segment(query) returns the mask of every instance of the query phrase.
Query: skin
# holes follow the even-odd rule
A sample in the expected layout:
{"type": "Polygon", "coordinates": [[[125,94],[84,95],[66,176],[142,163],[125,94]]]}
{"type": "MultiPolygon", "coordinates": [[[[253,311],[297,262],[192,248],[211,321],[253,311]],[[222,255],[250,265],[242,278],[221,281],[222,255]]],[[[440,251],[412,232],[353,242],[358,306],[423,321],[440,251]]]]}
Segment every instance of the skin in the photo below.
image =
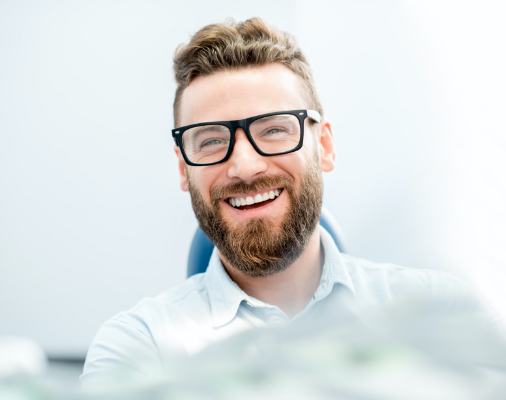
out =
{"type": "MultiPolygon", "coordinates": [[[[300,78],[285,66],[274,63],[268,65],[221,71],[208,76],[196,78],[183,92],[179,112],[179,126],[208,121],[240,119],[274,111],[310,108],[300,78]]],[[[210,205],[210,189],[217,185],[221,186],[240,181],[251,182],[261,176],[280,175],[294,179],[296,190],[300,189],[301,176],[316,151],[319,166],[324,173],[334,169],[335,157],[331,125],[325,120],[318,124],[309,124],[306,119],[304,145],[299,151],[280,156],[263,157],[254,150],[241,129],[237,129],[235,146],[231,156],[226,162],[210,166],[194,167],[186,165],[177,147],[175,149],[177,155],[181,190],[188,191],[189,180],[199,190],[207,204],[210,205]]],[[[319,230],[317,228],[312,234],[306,247],[300,256],[284,271],[264,277],[251,277],[237,270],[220,254],[221,259],[228,274],[246,293],[270,304],[276,305],[290,317],[301,311],[311,298],[319,283],[321,272],[322,259],[319,230]]],[[[279,228],[290,204],[287,193],[283,193],[267,206],[245,211],[234,209],[223,199],[220,203],[223,219],[232,227],[245,223],[252,218],[267,218],[274,230],[279,228]]],[[[253,193],[244,193],[239,196],[255,195],[253,193]]]]}

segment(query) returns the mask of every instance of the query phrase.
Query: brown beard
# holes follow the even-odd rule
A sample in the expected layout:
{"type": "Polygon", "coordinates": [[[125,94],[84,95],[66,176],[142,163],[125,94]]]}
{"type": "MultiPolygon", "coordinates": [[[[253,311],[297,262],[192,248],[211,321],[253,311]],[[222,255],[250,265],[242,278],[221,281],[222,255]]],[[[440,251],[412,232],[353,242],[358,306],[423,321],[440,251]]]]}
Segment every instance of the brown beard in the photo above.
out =
{"type": "Polygon", "coordinates": [[[193,208],[201,228],[214,243],[224,258],[236,269],[252,277],[268,276],[284,270],[298,258],[304,249],[319,220],[322,202],[323,184],[321,173],[316,159],[309,161],[308,169],[301,182],[300,192],[296,194],[293,181],[281,176],[268,176],[262,177],[250,183],[240,182],[221,187],[215,187],[211,189],[211,207],[206,204],[200,192],[193,186],[190,179],[189,189],[193,208]],[[264,219],[257,218],[250,221],[244,226],[233,228],[228,225],[221,214],[220,201],[238,193],[257,192],[275,188],[281,188],[288,193],[290,203],[289,208],[279,229],[275,229],[264,219]]]}

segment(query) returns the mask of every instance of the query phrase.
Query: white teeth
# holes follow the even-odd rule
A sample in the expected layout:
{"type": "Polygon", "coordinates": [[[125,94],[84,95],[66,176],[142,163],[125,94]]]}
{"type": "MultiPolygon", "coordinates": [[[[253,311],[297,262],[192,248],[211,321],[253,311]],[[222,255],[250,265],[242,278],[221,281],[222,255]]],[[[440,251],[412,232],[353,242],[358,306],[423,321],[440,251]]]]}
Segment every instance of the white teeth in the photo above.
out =
{"type": "Polygon", "coordinates": [[[262,194],[259,193],[254,196],[250,196],[238,198],[231,198],[228,200],[230,205],[234,207],[239,207],[247,205],[251,205],[257,203],[263,202],[271,199],[271,200],[279,196],[281,192],[278,188],[262,194]]]}

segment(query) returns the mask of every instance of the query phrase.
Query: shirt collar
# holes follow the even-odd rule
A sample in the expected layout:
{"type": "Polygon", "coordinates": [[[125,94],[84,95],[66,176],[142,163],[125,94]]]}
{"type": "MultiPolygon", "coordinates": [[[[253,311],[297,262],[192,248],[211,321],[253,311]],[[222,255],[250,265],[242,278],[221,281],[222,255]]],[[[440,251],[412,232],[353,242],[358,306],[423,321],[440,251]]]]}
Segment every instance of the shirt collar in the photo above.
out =
{"type": "Polygon", "coordinates": [[[319,286],[315,292],[314,299],[316,301],[320,300],[327,296],[332,291],[336,284],[344,286],[354,295],[355,293],[355,289],[349,271],[331,235],[320,225],[320,240],[324,255],[324,264],[322,268],[322,273],[319,286]]]}
{"type": "MultiPolygon", "coordinates": [[[[211,256],[209,264],[206,273],[206,281],[208,289],[213,326],[217,327],[225,325],[235,317],[242,302],[246,302],[254,306],[270,306],[246,294],[230,277],[226,271],[219,257],[219,253],[215,247],[211,256]]],[[[320,226],[320,240],[324,255],[324,263],[319,285],[314,295],[314,301],[318,301],[324,298],[330,294],[336,284],[340,284],[347,287],[354,295],[355,291],[352,280],[340,253],[335,243],[330,235],[324,228],[320,226]]]]}
{"type": "Polygon", "coordinates": [[[221,261],[216,246],[213,250],[206,273],[206,278],[208,289],[213,326],[218,327],[226,324],[234,318],[242,301],[246,301],[249,297],[230,277],[226,271],[221,261]]]}

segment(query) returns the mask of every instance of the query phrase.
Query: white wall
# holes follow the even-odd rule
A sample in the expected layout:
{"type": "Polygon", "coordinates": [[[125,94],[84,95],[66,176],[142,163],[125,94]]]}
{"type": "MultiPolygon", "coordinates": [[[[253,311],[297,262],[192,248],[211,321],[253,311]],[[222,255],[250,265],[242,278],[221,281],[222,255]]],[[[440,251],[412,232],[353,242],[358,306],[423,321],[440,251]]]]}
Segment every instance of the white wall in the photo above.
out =
{"type": "MultiPolygon", "coordinates": [[[[60,354],[84,352],[100,323],[111,315],[183,279],[189,241],[196,226],[187,195],[179,191],[170,135],[173,90],[171,59],[174,48],[199,27],[231,16],[240,19],[255,15],[295,34],[311,61],[328,120],[333,122],[338,158],[337,170],[326,178],[326,204],[340,221],[351,253],[380,261],[390,261],[407,265],[472,271],[476,261],[469,262],[469,231],[481,233],[474,249],[487,250],[490,257],[480,268],[491,281],[506,282],[498,267],[506,265],[499,237],[504,221],[502,172],[506,166],[500,150],[504,150],[504,98],[494,93],[504,93],[504,61],[494,50],[504,36],[496,6],[490,2],[470,3],[381,1],[308,1],[204,2],[132,1],[26,1],[1,1],[0,7],[0,333],[29,336],[41,343],[48,352],[60,354]],[[469,189],[469,183],[478,185],[476,189],[494,196],[494,201],[469,189]],[[468,33],[468,21],[477,24],[487,30],[468,33]],[[479,148],[481,157],[469,168],[474,149],[479,148]],[[462,214],[472,219],[472,225],[463,224],[462,214]]],[[[488,293],[496,293],[486,280],[479,280],[488,293]]],[[[495,305],[503,299],[493,294],[495,305]]]]}

